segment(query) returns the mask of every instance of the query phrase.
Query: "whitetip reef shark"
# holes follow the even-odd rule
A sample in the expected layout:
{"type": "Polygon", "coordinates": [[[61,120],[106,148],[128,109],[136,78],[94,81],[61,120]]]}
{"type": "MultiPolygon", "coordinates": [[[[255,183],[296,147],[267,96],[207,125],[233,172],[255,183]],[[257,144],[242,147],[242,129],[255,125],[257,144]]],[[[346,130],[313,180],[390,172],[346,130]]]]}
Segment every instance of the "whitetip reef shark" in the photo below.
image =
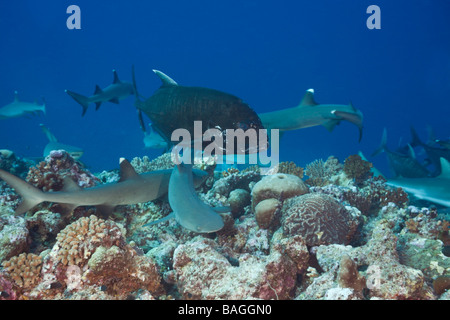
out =
{"type": "Polygon", "coordinates": [[[280,132],[300,129],[314,126],[321,125],[331,132],[340,121],[346,120],[356,125],[359,130],[359,141],[362,139],[362,127],[363,117],[362,112],[358,110],[350,103],[349,105],[329,104],[318,104],[314,99],[314,89],[308,89],[305,94],[299,105],[296,107],[258,114],[264,126],[267,130],[279,128],[280,132]]]}
{"type": "Polygon", "coordinates": [[[81,148],[65,144],[59,142],[56,138],[45,125],[41,124],[40,125],[40,126],[49,141],[47,145],[45,147],[43,153],[43,157],[45,157],[49,155],[51,151],[56,150],[65,150],[70,156],[76,160],[79,160],[81,156],[82,156],[84,152],[81,148]]]}
{"type": "Polygon", "coordinates": [[[17,90],[14,93],[14,101],[11,103],[1,108],[0,109],[0,119],[5,119],[18,117],[30,115],[34,115],[40,112],[46,113],[46,108],[45,101],[41,106],[36,102],[33,103],[21,101],[19,99],[17,90]]]}
{"type": "Polygon", "coordinates": [[[416,198],[426,200],[446,207],[450,207],[450,162],[443,158],[440,158],[441,166],[441,172],[439,176],[427,178],[405,178],[401,177],[393,179],[388,179],[387,184],[396,187],[400,187],[409,193],[414,195],[416,198]]]}
{"type": "Polygon", "coordinates": [[[112,84],[103,89],[96,85],[94,95],[87,97],[69,90],[64,90],[68,94],[77,102],[83,107],[82,116],[84,116],[87,110],[90,103],[96,103],[96,110],[98,110],[100,106],[103,102],[109,102],[117,104],[120,102],[118,101],[126,98],[134,93],[133,84],[129,82],[123,82],[119,80],[116,70],[113,70],[114,79],[112,84]]]}
{"type": "MultiPolygon", "coordinates": [[[[22,201],[14,212],[17,214],[22,214],[43,202],[50,202],[59,203],[63,209],[63,213],[69,213],[79,206],[95,206],[100,213],[104,215],[110,214],[116,206],[135,204],[154,200],[166,194],[168,190],[169,182],[173,169],[153,171],[141,174],[137,174],[131,164],[125,159],[121,158],[120,165],[120,180],[116,183],[108,183],[89,188],[84,189],[78,186],[70,177],[66,177],[64,181],[64,187],[62,191],[52,192],[44,192],[12,174],[6,171],[0,169],[0,178],[12,187],[22,197],[22,201]]],[[[194,174],[190,178],[193,182],[188,188],[193,188],[203,182],[207,173],[200,170],[193,170],[194,174]]],[[[180,185],[176,181],[172,186],[172,192],[177,193],[181,196],[185,193],[189,194],[193,191],[186,188],[186,184],[180,185]]],[[[190,208],[185,208],[185,211],[178,211],[177,216],[177,220],[183,223],[185,213],[192,220],[190,208]]],[[[196,221],[200,225],[205,223],[202,221],[196,221]]]]}
{"type": "Polygon", "coordinates": [[[189,230],[200,233],[209,233],[217,231],[223,228],[224,224],[223,220],[218,212],[229,212],[231,208],[225,207],[211,207],[200,200],[196,194],[194,187],[194,183],[192,169],[192,164],[184,164],[182,163],[174,168],[170,178],[168,194],[170,204],[173,212],[164,218],[149,223],[143,226],[149,226],[174,218],[183,227],[189,230]]]}
{"type": "Polygon", "coordinates": [[[394,172],[396,176],[401,176],[407,178],[424,178],[430,176],[430,173],[428,169],[420,163],[418,161],[415,155],[415,153],[411,145],[408,145],[408,154],[392,151],[387,148],[387,131],[384,127],[383,131],[381,143],[379,147],[372,153],[372,157],[373,157],[383,152],[386,152],[390,168],[394,172]]]}
{"type": "MultiPolygon", "coordinates": [[[[330,131],[343,120],[347,120],[356,125],[359,129],[359,142],[362,137],[362,128],[363,116],[361,112],[354,108],[352,104],[347,105],[329,104],[317,104],[313,99],[314,89],[308,89],[299,106],[266,113],[257,113],[265,129],[279,129],[281,133],[288,131],[300,129],[320,125],[322,125],[330,131]]],[[[153,128],[150,133],[145,133],[144,143],[146,148],[167,148],[167,144],[162,143],[164,140],[153,128]]],[[[158,75],[165,78],[168,82],[177,84],[174,80],[158,71],[154,70],[158,75]]]]}

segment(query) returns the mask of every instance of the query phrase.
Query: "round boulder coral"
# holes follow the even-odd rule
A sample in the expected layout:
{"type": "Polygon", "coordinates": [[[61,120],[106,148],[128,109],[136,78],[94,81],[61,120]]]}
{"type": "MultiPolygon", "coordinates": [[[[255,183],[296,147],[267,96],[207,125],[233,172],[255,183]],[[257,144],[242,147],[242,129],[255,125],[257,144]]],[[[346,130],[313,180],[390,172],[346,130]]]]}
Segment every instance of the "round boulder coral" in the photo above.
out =
{"type": "Polygon", "coordinates": [[[275,199],[271,198],[272,199],[267,199],[260,202],[258,204],[255,208],[255,217],[259,227],[263,229],[268,229],[274,219],[277,212],[280,206],[281,206],[279,201],[275,199]]]}
{"type": "Polygon", "coordinates": [[[326,194],[313,193],[295,197],[285,201],[282,209],[282,216],[281,220],[284,233],[289,236],[301,235],[308,246],[313,246],[333,244],[348,244],[351,240],[357,228],[358,222],[344,206],[332,197],[326,194]]]}
{"type": "Polygon", "coordinates": [[[285,199],[304,194],[309,192],[309,190],[305,183],[298,177],[293,175],[287,174],[275,174],[266,176],[253,187],[252,194],[252,204],[253,210],[258,204],[258,203],[264,200],[273,198],[276,199],[285,199]]]}

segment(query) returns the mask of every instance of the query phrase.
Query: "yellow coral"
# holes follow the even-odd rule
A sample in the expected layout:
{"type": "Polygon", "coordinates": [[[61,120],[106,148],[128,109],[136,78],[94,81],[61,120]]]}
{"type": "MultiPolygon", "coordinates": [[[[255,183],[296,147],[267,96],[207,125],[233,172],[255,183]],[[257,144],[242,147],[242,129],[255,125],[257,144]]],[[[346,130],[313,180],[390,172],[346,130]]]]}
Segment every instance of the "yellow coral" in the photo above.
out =
{"type": "Polygon", "coordinates": [[[3,266],[9,275],[15,282],[19,286],[23,288],[30,288],[37,284],[39,280],[42,264],[42,259],[40,256],[30,253],[23,253],[18,256],[12,257],[10,260],[3,262],[3,266]]]}
{"type": "Polygon", "coordinates": [[[81,218],[69,225],[57,235],[57,243],[56,243],[58,250],[56,259],[65,265],[77,265],[81,266],[85,264],[87,259],[92,255],[96,248],[102,245],[110,246],[118,244],[122,239],[122,233],[117,225],[110,221],[106,221],[95,216],[91,215],[90,217],[85,217],[81,218]]]}

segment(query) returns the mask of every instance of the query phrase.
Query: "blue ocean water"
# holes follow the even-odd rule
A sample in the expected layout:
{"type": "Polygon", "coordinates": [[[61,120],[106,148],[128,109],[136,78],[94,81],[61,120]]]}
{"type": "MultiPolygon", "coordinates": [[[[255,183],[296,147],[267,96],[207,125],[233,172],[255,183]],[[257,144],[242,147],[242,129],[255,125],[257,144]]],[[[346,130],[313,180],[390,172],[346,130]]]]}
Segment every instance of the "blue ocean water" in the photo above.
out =
{"type": "Polygon", "coordinates": [[[387,128],[389,148],[394,149],[410,140],[409,126],[414,126],[423,140],[427,139],[426,125],[431,126],[438,138],[449,138],[450,64],[450,4],[447,0],[424,1],[263,1],[138,1],[30,1],[20,0],[0,2],[0,106],[11,103],[15,89],[23,101],[31,101],[45,97],[48,112],[43,116],[0,120],[0,148],[10,149],[20,156],[30,157],[41,156],[47,141],[38,124],[44,123],[61,142],[81,147],[86,151],[82,159],[93,172],[117,168],[119,157],[157,157],[162,150],[145,150],[132,96],[116,104],[104,103],[97,112],[93,103],[83,118],[81,106],[65,93],[65,88],[86,95],[93,94],[95,86],[105,87],[113,81],[112,69],[116,69],[121,80],[131,81],[131,66],[135,64],[138,89],[143,96],[149,97],[160,85],[160,80],[153,74],[152,69],[161,70],[183,85],[209,87],[239,96],[257,112],[267,112],[297,106],[306,90],[314,87],[317,102],[343,104],[350,102],[364,114],[364,130],[362,142],[358,142],[358,129],[349,122],[343,122],[331,133],[319,126],[285,133],[280,146],[280,161],[294,161],[301,167],[316,159],[333,155],[342,160],[360,150],[383,172],[389,173],[385,155],[373,158],[369,156],[379,145],[383,128],[387,128]],[[65,12],[69,5],[77,5],[81,10],[81,29],[68,30],[66,22],[70,15],[65,12]],[[365,12],[373,4],[381,8],[381,29],[367,29],[366,22],[370,15],[365,12]]]}

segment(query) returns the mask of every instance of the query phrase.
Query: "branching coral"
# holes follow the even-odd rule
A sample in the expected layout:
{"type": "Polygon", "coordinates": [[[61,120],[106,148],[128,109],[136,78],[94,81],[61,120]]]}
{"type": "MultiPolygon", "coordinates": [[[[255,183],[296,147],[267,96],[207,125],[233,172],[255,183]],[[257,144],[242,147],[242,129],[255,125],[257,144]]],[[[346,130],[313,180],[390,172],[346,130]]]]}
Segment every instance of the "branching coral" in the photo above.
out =
{"type": "Polygon", "coordinates": [[[360,155],[351,155],[344,161],[344,165],[343,169],[345,173],[349,178],[354,179],[356,184],[359,185],[370,176],[370,169],[374,166],[370,162],[363,160],[360,155]]]}
{"type": "Polygon", "coordinates": [[[40,256],[30,253],[23,253],[18,256],[13,256],[10,260],[3,262],[3,267],[18,286],[27,289],[32,287],[38,283],[40,279],[40,273],[42,265],[42,259],[40,256]]]}
{"type": "Polygon", "coordinates": [[[278,166],[278,173],[282,173],[294,175],[300,177],[298,178],[303,178],[303,168],[296,165],[294,162],[290,161],[285,161],[287,162],[280,162],[278,166]]]}
{"type": "Polygon", "coordinates": [[[314,186],[322,186],[326,185],[330,176],[325,167],[325,165],[322,159],[319,159],[314,161],[307,165],[305,169],[305,173],[309,178],[306,182],[311,185],[314,186]]]}
{"type": "Polygon", "coordinates": [[[117,245],[123,240],[121,231],[118,226],[111,221],[106,221],[95,216],[91,215],[90,217],[84,217],[79,219],[62,230],[57,236],[57,242],[54,248],[57,252],[57,260],[61,262],[64,265],[74,265],[83,266],[94,252],[96,248],[102,245],[107,246],[117,245]]]}

